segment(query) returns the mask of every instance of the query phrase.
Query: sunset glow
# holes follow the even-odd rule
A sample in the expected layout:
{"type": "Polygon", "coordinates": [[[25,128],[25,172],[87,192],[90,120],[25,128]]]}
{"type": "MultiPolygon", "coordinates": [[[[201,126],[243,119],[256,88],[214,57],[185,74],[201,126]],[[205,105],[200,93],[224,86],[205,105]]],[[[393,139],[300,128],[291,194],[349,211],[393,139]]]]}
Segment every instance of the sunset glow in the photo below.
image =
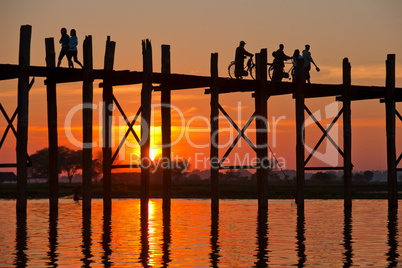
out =
{"type": "MultiPolygon", "coordinates": [[[[153,61],[153,72],[160,72],[160,44],[171,44],[171,73],[191,74],[210,76],[210,53],[219,52],[219,76],[227,77],[227,66],[234,58],[234,51],[240,40],[247,41],[246,49],[254,54],[267,47],[269,63],[273,61],[272,53],[280,43],[284,43],[286,55],[291,55],[296,48],[302,50],[306,43],[310,44],[313,58],[322,70],[312,73],[312,83],[342,84],[342,61],[345,56],[350,59],[352,67],[352,85],[381,86],[385,84],[385,60],[387,53],[396,53],[396,86],[400,88],[402,80],[401,65],[399,57],[402,53],[400,36],[395,34],[402,23],[398,11],[402,8],[400,2],[364,1],[342,1],[335,4],[313,1],[297,9],[288,7],[300,6],[297,0],[271,3],[257,2],[245,7],[241,1],[229,2],[225,1],[189,2],[182,1],[150,3],[146,2],[132,2],[124,0],[117,6],[110,2],[99,2],[95,14],[90,4],[79,4],[81,8],[65,7],[65,12],[78,15],[74,21],[66,21],[60,17],[54,6],[45,8],[56,12],[49,12],[43,21],[43,4],[24,1],[24,5],[18,5],[12,1],[3,4],[1,20],[6,27],[0,29],[1,36],[7,36],[2,45],[1,63],[18,63],[19,27],[24,24],[33,24],[31,55],[31,65],[43,66],[45,57],[44,41],[45,37],[54,37],[57,58],[59,48],[60,27],[76,28],[78,41],[78,58],[82,61],[82,45],[86,35],[93,35],[94,69],[103,69],[104,45],[107,36],[116,41],[115,70],[142,71],[141,40],[147,38],[151,40],[154,52],[153,61]],[[240,21],[227,24],[235,17],[242,17],[250,13],[255,25],[266,25],[261,29],[256,29],[240,21]],[[294,18],[306,13],[303,24],[310,26],[306,32],[294,27],[294,18]],[[142,24],[152,16],[152,22],[134,34],[127,34],[131,26],[142,24]],[[207,22],[202,12],[207,10],[214,14],[207,22]],[[281,27],[268,26],[273,21],[282,21],[281,27]],[[281,12],[285,6],[287,11],[285,21],[281,12]],[[132,16],[132,10],[141,10],[137,16],[132,16]],[[102,20],[103,16],[111,17],[109,21],[102,20]],[[159,25],[165,26],[163,31],[159,25]]],[[[178,109],[172,109],[172,152],[179,156],[190,160],[192,169],[196,168],[195,155],[209,156],[209,96],[204,94],[204,88],[195,89],[172,91],[172,104],[178,109]]],[[[374,169],[385,169],[385,120],[384,105],[374,99],[362,102],[354,102],[352,116],[353,162],[356,170],[374,169]],[[379,153],[378,158],[368,157],[367,148],[379,153]]],[[[288,169],[295,169],[294,103],[290,96],[270,97],[268,104],[268,114],[270,122],[278,122],[275,137],[271,126],[269,140],[274,153],[286,159],[288,169]]],[[[71,126],[65,126],[66,115],[82,101],[82,82],[57,84],[58,114],[59,144],[76,149],[82,138],[82,115],[80,110],[73,116],[71,126]],[[68,138],[66,133],[69,129],[73,133],[75,142],[68,138]]],[[[47,146],[46,97],[46,88],[41,78],[37,78],[30,93],[29,136],[28,153],[32,154],[47,146]]],[[[219,102],[239,126],[244,126],[254,109],[254,101],[250,94],[245,93],[223,94],[219,102]]],[[[140,100],[141,85],[114,86],[114,94],[129,120],[133,119],[141,105],[140,100]]],[[[102,89],[97,86],[100,81],[94,81],[94,117],[93,138],[98,149],[102,147],[102,89]]],[[[16,96],[17,82],[13,80],[0,82],[0,101],[9,116],[14,112],[17,101],[16,96]]],[[[161,146],[160,92],[153,91],[152,102],[156,108],[152,111],[151,134],[151,147],[161,146]]],[[[115,151],[128,128],[119,111],[114,106],[113,147],[115,151]]],[[[223,116],[220,123],[222,147],[219,154],[223,155],[237,135],[228,131],[234,129],[223,116]]],[[[131,152],[139,150],[138,142],[130,132],[118,156],[119,162],[128,161],[131,152]]],[[[15,156],[15,139],[9,134],[1,148],[10,153],[0,154],[0,163],[14,162],[15,156]]],[[[312,99],[306,100],[306,104],[313,111],[323,110],[334,98],[316,100],[312,99]]],[[[245,142],[241,140],[235,149],[238,154],[252,153],[245,142]]],[[[4,132],[7,126],[6,120],[0,116],[0,133],[4,132]]],[[[133,128],[140,137],[140,116],[133,128]]],[[[255,134],[250,130],[245,131],[251,141],[255,142],[255,134]]],[[[154,160],[161,153],[154,150],[149,153],[154,160]]],[[[64,58],[61,67],[67,67],[67,62],[64,58]]],[[[397,123],[397,134],[402,126],[397,123]]],[[[397,151],[402,149],[398,143],[397,151]]]]}
{"type": "Polygon", "coordinates": [[[150,158],[153,162],[154,161],[156,156],[160,154],[159,153],[157,149],[150,149],[150,158]]]}
{"type": "Polygon", "coordinates": [[[0,208],[0,267],[140,267],[352,267],[402,267],[402,39],[402,0],[318,0],[246,1],[242,0],[64,1],[0,0],[0,208]]]}

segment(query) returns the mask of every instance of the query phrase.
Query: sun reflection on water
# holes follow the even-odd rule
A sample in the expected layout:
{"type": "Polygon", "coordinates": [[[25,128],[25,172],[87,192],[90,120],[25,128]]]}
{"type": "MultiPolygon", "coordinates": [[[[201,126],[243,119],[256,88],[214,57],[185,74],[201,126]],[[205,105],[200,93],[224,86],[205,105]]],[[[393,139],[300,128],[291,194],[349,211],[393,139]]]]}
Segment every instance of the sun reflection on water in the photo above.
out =
{"type": "Polygon", "coordinates": [[[398,221],[400,211],[387,211],[386,200],[355,200],[353,211],[343,211],[343,200],[318,200],[308,201],[304,211],[299,211],[292,200],[270,200],[268,212],[264,214],[258,213],[256,200],[221,200],[219,214],[211,214],[210,200],[192,199],[173,199],[171,209],[168,213],[162,209],[162,199],[150,199],[147,217],[141,217],[140,201],[136,199],[115,199],[110,215],[103,213],[102,200],[93,200],[91,218],[83,218],[81,203],[74,203],[69,200],[60,200],[59,214],[49,213],[47,207],[47,200],[29,200],[27,215],[15,215],[15,203],[8,200],[1,200],[0,222],[1,266],[10,267],[86,267],[216,267],[313,266],[328,265],[332,267],[348,267],[352,265],[383,267],[397,267],[401,261],[399,250],[401,243],[398,221]]]}

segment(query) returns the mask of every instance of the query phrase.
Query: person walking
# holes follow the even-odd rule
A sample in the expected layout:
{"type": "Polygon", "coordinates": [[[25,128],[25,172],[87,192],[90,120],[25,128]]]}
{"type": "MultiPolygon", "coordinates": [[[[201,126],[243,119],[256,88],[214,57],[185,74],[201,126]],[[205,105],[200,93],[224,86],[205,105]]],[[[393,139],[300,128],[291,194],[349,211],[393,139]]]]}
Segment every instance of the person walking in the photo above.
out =
{"type": "Polygon", "coordinates": [[[78,62],[77,54],[77,50],[78,40],[76,34],[76,30],[74,29],[73,28],[70,32],[69,46],[68,53],[67,55],[69,68],[74,68],[72,58],[74,58],[74,62],[76,63],[83,68],[83,66],[79,60],[78,62]]]}
{"type": "Polygon", "coordinates": [[[235,77],[238,79],[248,75],[248,72],[244,70],[244,58],[245,60],[246,56],[253,57],[253,54],[246,51],[244,47],[246,43],[244,41],[240,41],[240,43],[238,47],[236,48],[235,59],[235,77]]]}
{"type": "Polygon", "coordinates": [[[310,74],[311,64],[312,62],[315,66],[318,73],[320,70],[315,63],[311,56],[310,49],[310,45],[306,44],[305,46],[305,50],[303,50],[303,53],[302,53],[304,61],[304,65],[305,79],[306,79],[308,84],[310,84],[310,74]]]}
{"type": "Polygon", "coordinates": [[[61,38],[59,42],[60,43],[62,47],[58,58],[58,62],[57,67],[60,67],[61,63],[62,60],[64,56],[67,56],[69,45],[69,36],[68,36],[66,28],[62,28],[61,31],[61,38]]]}
{"type": "Polygon", "coordinates": [[[303,58],[300,54],[299,48],[298,50],[297,48],[294,52],[293,56],[292,57],[292,62],[293,66],[292,73],[292,82],[295,83],[296,81],[296,68],[298,60],[303,58]]]}

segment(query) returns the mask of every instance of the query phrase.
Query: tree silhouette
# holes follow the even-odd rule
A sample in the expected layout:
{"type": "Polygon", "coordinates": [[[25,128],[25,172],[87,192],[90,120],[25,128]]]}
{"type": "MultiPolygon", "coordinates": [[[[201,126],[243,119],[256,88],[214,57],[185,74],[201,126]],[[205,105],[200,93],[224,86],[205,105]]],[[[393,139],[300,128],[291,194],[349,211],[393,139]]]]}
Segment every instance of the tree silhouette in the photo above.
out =
{"type": "Polygon", "coordinates": [[[368,171],[368,170],[364,172],[363,175],[366,181],[369,182],[373,179],[374,173],[372,171],[368,171]]]}
{"type": "Polygon", "coordinates": [[[31,155],[32,164],[32,168],[30,169],[31,177],[34,178],[43,178],[48,179],[49,175],[49,153],[48,148],[44,148],[40,150],[39,150],[34,154],[31,155]]]}
{"type": "Polygon", "coordinates": [[[365,182],[369,182],[373,179],[374,173],[371,171],[365,171],[363,174],[359,173],[354,174],[353,176],[353,180],[357,182],[363,183],[365,182]]]}
{"type": "Polygon", "coordinates": [[[171,173],[177,182],[181,181],[182,177],[184,177],[187,173],[190,166],[190,164],[188,160],[184,159],[185,158],[175,160],[171,160],[170,165],[169,164],[166,158],[158,158],[153,161],[154,165],[151,172],[154,173],[162,175],[163,173],[163,169],[169,166],[170,166],[171,170],[171,173]]]}
{"type": "Polygon", "coordinates": [[[314,181],[318,182],[327,183],[336,180],[336,175],[332,173],[322,172],[317,172],[311,176],[311,180],[314,181]]]}
{"type": "Polygon", "coordinates": [[[235,181],[239,180],[239,179],[241,176],[241,172],[238,170],[235,171],[235,170],[231,168],[227,171],[226,172],[223,176],[223,180],[228,181],[235,181]]]}
{"type": "Polygon", "coordinates": [[[101,151],[99,151],[95,153],[95,157],[92,161],[92,172],[93,176],[96,180],[97,182],[97,177],[102,174],[103,174],[103,152],[101,151]]]}
{"type": "Polygon", "coordinates": [[[62,146],[58,148],[59,157],[58,157],[61,170],[66,172],[70,183],[72,182],[72,177],[76,174],[78,170],[82,169],[82,150],[73,150],[63,146],[62,146]]]}
{"type": "Polygon", "coordinates": [[[172,161],[172,175],[175,176],[177,182],[181,181],[181,178],[185,176],[188,172],[188,167],[189,169],[190,165],[189,161],[183,158],[181,159],[180,159],[172,161]]]}
{"type": "MultiPolygon", "coordinates": [[[[71,183],[73,176],[81,169],[82,155],[82,150],[78,150],[76,151],[66,147],[62,146],[58,148],[58,171],[59,175],[62,171],[65,171],[70,182],[71,183]]],[[[48,179],[49,175],[49,152],[48,148],[44,148],[39,150],[34,154],[31,155],[32,163],[32,167],[30,171],[32,178],[44,178],[48,179]]]]}

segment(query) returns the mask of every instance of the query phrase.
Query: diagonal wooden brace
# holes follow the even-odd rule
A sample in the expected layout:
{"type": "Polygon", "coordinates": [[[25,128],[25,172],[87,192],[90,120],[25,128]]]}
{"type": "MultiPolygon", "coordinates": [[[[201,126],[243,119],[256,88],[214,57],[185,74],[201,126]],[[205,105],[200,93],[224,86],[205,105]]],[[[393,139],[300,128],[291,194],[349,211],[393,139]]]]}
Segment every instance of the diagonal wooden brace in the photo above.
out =
{"type": "Polygon", "coordinates": [[[141,108],[140,106],[132,122],[130,122],[119,104],[114,96],[113,95],[113,99],[120,112],[125,120],[128,127],[128,129],[125,134],[118,147],[113,155],[112,160],[111,158],[111,163],[113,163],[117,156],[124,143],[128,136],[130,132],[133,134],[137,142],[140,143],[140,140],[138,136],[135,132],[133,128],[134,125],[138,117],[141,112],[141,108]]]}
{"type": "Polygon", "coordinates": [[[255,113],[251,116],[245,125],[241,130],[237,125],[230,117],[220,104],[218,104],[218,106],[220,110],[225,116],[231,124],[238,132],[239,133],[220,161],[219,164],[220,167],[226,159],[237,143],[240,139],[242,136],[244,139],[255,152],[256,150],[255,145],[252,143],[244,133],[250,125],[252,121],[253,121],[255,117],[255,113]]]}
{"type": "Polygon", "coordinates": [[[314,116],[309,109],[305,105],[305,110],[320,129],[323,133],[323,134],[310,154],[305,161],[305,165],[307,164],[319,147],[325,138],[326,136],[328,139],[343,157],[344,157],[344,153],[343,152],[331,137],[329,134],[329,132],[332,128],[343,112],[343,108],[339,111],[337,115],[333,120],[328,128],[329,129],[325,129],[314,116]]]}

